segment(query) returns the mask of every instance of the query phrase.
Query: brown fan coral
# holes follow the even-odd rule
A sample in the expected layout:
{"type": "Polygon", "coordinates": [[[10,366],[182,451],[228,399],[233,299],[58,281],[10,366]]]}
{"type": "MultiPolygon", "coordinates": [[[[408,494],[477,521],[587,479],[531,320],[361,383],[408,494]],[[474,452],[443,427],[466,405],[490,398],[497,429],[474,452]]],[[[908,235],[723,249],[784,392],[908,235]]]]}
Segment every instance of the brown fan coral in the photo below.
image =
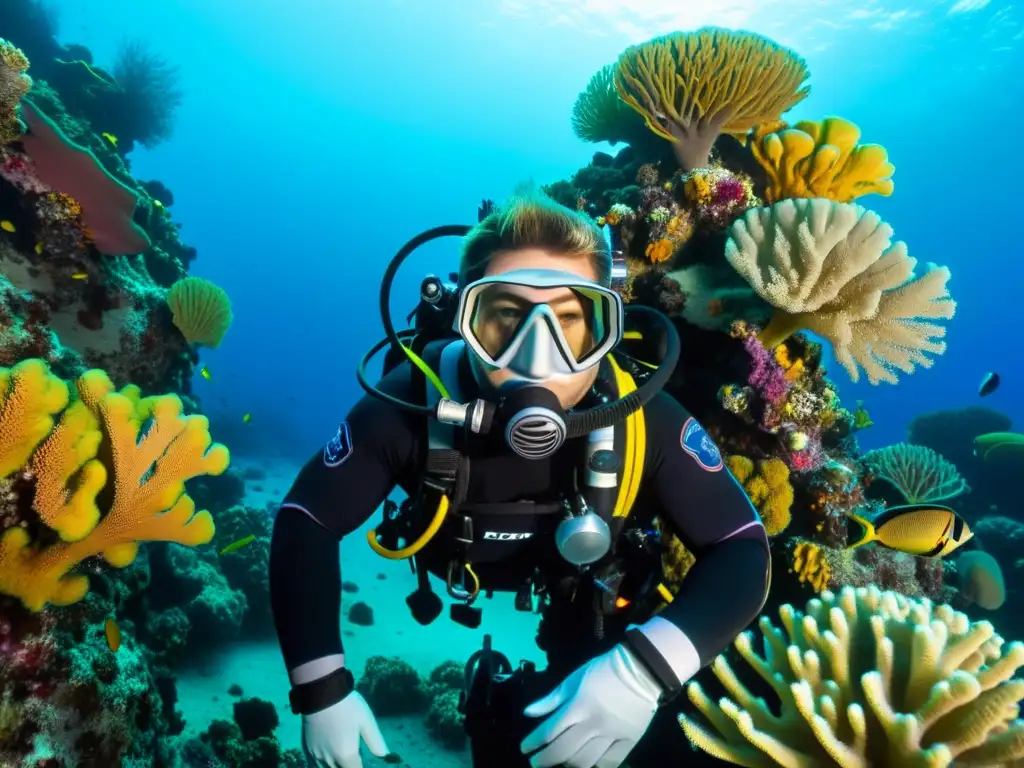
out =
{"type": "Polygon", "coordinates": [[[629,48],[619,57],[615,73],[615,85],[623,101],[642,115],[654,133],[674,143],[676,158],[686,171],[708,166],[711,149],[720,133],[743,135],[756,125],[773,121],[807,96],[811,89],[801,86],[808,76],[807,64],[798,55],[766,38],[752,33],[707,27],[693,32],[679,32],[656,38],[629,48]]]}

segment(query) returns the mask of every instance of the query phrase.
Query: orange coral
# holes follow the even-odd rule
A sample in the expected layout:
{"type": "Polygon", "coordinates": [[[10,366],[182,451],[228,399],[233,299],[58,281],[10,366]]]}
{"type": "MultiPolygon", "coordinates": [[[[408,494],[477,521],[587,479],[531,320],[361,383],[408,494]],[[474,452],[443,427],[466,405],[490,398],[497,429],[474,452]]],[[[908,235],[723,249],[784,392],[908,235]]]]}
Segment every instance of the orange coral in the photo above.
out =
{"type": "Polygon", "coordinates": [[[648,259],[653,263],[661,263],[668,260],[672,257],[674,250],[674,242],[668,238],[663,238],[647,245],[645,253],[648,259]]]}
{"type": "MultiPolygon", "coordinates": [[[[54,430],[52,416],[60,409],[56,381],[41,361],[28,361],[10,370],[0,368],[0,383],[9,383],[0,412],[0,434],[30,435],[17,443],[21,455],[30,442],[30,470],[38,476],[34,506],[41,519],[62,537],[48,547],[32,543],[25,527],[10,528],[0,536],[0,592],[17,597],[31,610],[39,611],[48,603],[63,605],[78,601],[88,592],[88,577],[68,573],[85,558],[100,555],[117,568],[133,561],[140,541],[172,541],[191,546],[208,542],[214,534],[213,520],[207,511],[196,513],[192,499],[184,491],[185,481],[200,474],[221,474],[229,463],[228,449],[211,441],[205,416],[182,416],[180,399],[172,395],[140,399],[137,388],[127,387],[118,393],[103,371],[87,371],[78,381],[79,400],[66,409],[54,430]],[[108,469],[114,480],[112,500],[103,515],[96,507],[97,495],[104,489],[108,469]],[[95,460],[100,448],[111,459],[108,467],[95,460]]],[[[0,466],[10,472],[10,458],[0,466]]]]}

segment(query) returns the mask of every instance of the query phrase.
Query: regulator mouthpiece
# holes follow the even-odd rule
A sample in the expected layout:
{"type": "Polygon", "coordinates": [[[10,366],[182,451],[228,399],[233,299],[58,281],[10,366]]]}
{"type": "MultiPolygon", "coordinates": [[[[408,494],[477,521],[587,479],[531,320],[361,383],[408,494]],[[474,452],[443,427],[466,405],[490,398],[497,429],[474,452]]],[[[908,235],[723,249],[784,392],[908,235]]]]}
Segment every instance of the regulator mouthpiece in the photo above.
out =
{"type": "Polygon", "coordinates": [[[557,396],[548,389],[538,386],[517,386],[501,402],[499,408],[504,424],[504,437],[511,450],[523,458],[537,460],[551,456],[563,445],[567,435],[566,420],[557,396]]]}

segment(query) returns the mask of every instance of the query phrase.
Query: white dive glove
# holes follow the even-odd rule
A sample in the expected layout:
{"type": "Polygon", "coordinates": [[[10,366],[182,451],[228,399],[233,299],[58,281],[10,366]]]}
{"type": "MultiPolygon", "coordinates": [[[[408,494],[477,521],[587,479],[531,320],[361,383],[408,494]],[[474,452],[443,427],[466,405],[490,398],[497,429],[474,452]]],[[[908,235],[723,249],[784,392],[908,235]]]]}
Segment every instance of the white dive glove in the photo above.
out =
{"type": "Polygon", "coordinates": [[[364,742],[371,753],[379,757],[386,757],[389,753],[383,735],[369,706],[359,692],[352,691],[346,697],[327,708],[302,717],[302,729],[303,747],[316,766],[323,766],[327,768],[363,768],[363,763],[360,754],[360,743],[364,742]]]}
{"type": "Polygon", "coordinates": [[[549,695],[529,705],[524,712],[529,717],[549,716],[520,744],[524,755],[540,749],[530,760],[532,768],[550,768],[564,764],[569,768],[618,768],[647,730],[657,709],[662,687],[626,646],[618,645],[609,652],[586,663],[571,674],[549,695]]]}

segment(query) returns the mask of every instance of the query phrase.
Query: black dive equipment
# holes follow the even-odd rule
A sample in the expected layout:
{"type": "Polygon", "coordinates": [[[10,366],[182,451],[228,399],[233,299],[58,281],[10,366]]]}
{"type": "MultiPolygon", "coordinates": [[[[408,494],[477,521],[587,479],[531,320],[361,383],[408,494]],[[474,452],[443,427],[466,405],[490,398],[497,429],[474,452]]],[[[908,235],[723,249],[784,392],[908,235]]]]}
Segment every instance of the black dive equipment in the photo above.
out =
{"type": "MultiPolygon", "coordinates": [[[[664,350],[662,361],[642,385],[624,397],[589,409],[564,413],[553,394],[542,386],[520,386],[500,395],[497,403],[478,398],[464,404],[442,396],[434,407],[407,402],[382,391],[367,379],[366,367],[375,354],[390,346],[391,363],[408,356],[416,366],[422,363],[407,346],[422,329],[395,330],[389,308],[393,281],[401,264],[421,245],[442,237],[463,237],[471,230],[467,225],[443,225],[423,232],[409,240],[391,260],[382,279],[379,307],[386,338],[374,345],[359,362],[356,373],[358,382],[368,394],[405,411],[426,416],[477,434],[485,434],[499,424],[512,450],[527,458],[543,458],[550,455],[566,440],[578,438],[615,425],[638,410],[665,386],[676,367],[680,352],[680,342],[677,331],[669,319],[656,310],[641,306],[626,306],[625,311],[654,326],[647,332],[657,335],[664,350]],[[553,438],[550,430],[551,423],[562,425],[553,438]],[[544,446],[538,443],[538,430],[543,433],[544,446]]],[[[456,292],[432,275],[421,285],[421,302],[414,314],[424,313],[432,328],[454,337],[456,292]]]]}

